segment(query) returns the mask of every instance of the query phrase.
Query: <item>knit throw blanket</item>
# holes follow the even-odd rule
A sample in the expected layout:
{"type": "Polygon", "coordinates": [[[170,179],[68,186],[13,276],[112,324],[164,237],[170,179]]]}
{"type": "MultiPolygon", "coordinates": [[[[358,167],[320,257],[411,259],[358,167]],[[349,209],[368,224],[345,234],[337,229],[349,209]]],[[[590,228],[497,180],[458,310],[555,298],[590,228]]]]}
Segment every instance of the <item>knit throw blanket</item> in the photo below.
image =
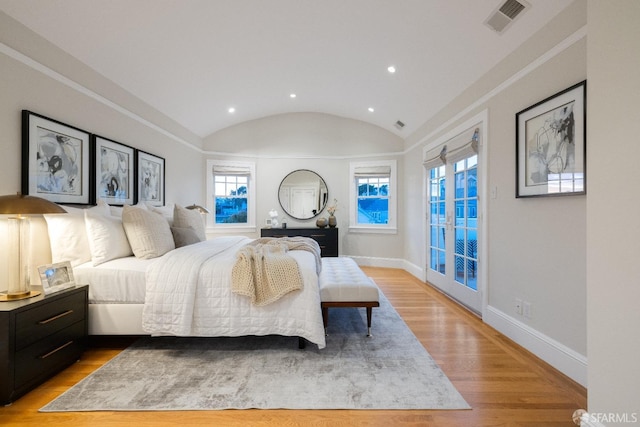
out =
{"type": "Polygon", "coordinates": [[[286,253],[290,250],[305,250],[314,254],[316,261],[316,270],[319,275],[321,268],[320,249],[318,243],[313,239],[302,237],[287,237],[285,238],[264,238],[258,239],[242,247],[238,252],[235,264],[232,270],[232,292],[241,295],[250,297],[253,305],[262,306],[275,302],[288,293],[303,288],[303,280],[296,260],[286,253]]]}

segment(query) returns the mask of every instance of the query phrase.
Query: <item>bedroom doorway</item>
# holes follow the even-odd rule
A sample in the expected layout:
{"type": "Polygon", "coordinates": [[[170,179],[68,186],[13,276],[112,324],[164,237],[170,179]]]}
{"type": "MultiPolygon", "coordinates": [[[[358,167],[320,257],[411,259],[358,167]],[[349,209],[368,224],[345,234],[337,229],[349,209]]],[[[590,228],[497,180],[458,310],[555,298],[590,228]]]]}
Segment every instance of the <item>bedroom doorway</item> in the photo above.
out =
{"type": "Polygon", "coordinates": [[[476,313],[482,314],[482,282],[480,274],[480,240],[481,232],[478,172],[480,165],[478,150],[481,138],[481,126],[475,126],[440,144],[425,153],[425,163],[427,194],[426,280],[476,313]]]}

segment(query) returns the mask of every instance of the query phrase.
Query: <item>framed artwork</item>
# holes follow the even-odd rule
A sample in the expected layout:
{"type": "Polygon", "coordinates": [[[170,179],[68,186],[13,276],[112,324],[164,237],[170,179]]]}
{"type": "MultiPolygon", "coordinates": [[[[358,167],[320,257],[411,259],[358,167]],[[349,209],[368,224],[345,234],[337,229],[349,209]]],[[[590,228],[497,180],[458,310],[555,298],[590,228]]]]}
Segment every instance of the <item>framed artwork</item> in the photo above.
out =
{"type": "Polygon", "coordinates": [[[128,146],[109,139],[94,135],[95,165],[95,170],[96,200],[102,200],[111,205],[135,204],[135,180],[134,176],[135,164],[135,150],[128,146]]]}
{"type": "Polygon", "coordinates": [[[138,202],[145,202],[150,205],[155,206],[164,206],[165,202],[165,159],[139,150],[136,151],[137,159],[137,176],[138,202]]]}
{"type": "Polygon", "coordinates": [[[583,81],[535,104],[516,114],[516,197],[579,195],[586,194],[586,81],[583,81]]]}
{"type": "Polygon", "coordinates": [[[75,286],[72,266],[69,261],[59,263],[40,266],[38,269],[44,293],[47,295],[75,286]]]}
{"type": "Polygon", "coordinates": [[[40,197],[56,203],[87,204],[93,204],[94,198],[91,168],[91,153],[90,134],[80,129],[23,109],[22,114],[22,194],[40,197]]]}

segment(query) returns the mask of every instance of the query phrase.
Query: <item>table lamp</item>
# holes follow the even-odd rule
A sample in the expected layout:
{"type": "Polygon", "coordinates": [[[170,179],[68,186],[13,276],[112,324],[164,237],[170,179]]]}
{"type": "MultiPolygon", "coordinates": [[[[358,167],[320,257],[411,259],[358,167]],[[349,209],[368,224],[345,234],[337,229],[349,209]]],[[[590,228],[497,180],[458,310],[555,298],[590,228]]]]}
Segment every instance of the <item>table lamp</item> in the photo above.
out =
{"type": "Polygon", "coordinates": [[[8,289],[6,294],[0,294],[0,301],[11,301],[34,297],[40,294],[40,291],[30,291],[29,263],[30,247],[30,216],[54,213],[67,213],[62,207],[54,203],[38,197],[19,194],[0,196],[0,215],[8,215],[7,234],[6,244],[9,245],[7,265],[8,273],[6,278],[8,282],[8,289]]]}
{"type": "Polygon", "coordinates": [[[206,208],[199,205],[193,204],[184,208],[191,210],[195,210],[199,212],[201,214],[207,214],[211,212],[206,208]]]}

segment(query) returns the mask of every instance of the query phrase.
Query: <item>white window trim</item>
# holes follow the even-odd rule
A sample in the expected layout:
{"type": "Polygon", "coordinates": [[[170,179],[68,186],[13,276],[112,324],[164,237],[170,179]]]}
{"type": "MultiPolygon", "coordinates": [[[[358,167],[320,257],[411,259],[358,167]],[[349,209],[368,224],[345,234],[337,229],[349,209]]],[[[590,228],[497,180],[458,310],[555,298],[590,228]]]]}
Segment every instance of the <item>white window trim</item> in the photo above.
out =
{"type": "Polygon", "coordinates": [[[207,159],[207,170],[206,183],[207,198],[206,207],[210,210],[211,214],[207,215],[207,231],[213,233],[243,233],[254,232],[257,230],[256,223],[256,169],[255,162],[245,162],[207,159]],[[247,199],[247,225],[229,224],[218,224],[214,222],[215,215],[214,196],[213,168],[222,166],[239,167],[249,168],[250,172],[247,199]]]}
{"type": "Polygon", "coordinates": [[[349,186],[349,195],[350,199],[349,208],[349,233],[356,233],[397,234],[397,202],[398,198],[397,185],[397,160],[380,160],[378,161],[356,162],[350,162],[350,166],[349,177],[350,181],[349,186]],[[355,182],[355,172],[357,168],[368,167],[375,167],[377,166],[386,166],[390,168],[390,178],[389,189],[390,193],[389,202],[389,215],[388,224],[371,224],[361,225],[357,224],[357,195],[355,182]]]}

